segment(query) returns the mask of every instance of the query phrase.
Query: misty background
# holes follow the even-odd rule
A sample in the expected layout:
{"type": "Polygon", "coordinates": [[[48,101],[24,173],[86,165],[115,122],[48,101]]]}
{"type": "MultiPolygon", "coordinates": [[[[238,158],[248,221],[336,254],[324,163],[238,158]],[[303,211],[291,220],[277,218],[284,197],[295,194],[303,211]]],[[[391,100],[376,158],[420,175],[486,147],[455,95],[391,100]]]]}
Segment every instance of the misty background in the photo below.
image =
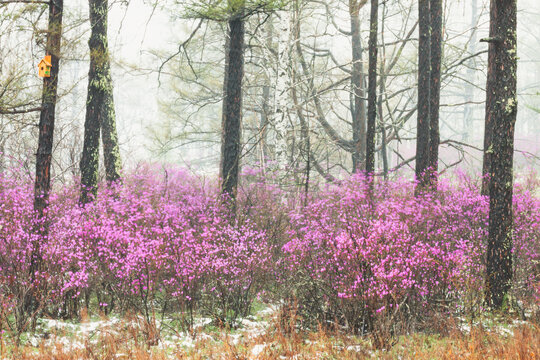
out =
{"type": "MultiPolygon", "coordinates": [[[[112,2],[109,17],[109,42],[113,64],[114,98],[123,164],[129,168],[143,162],[171,163],[189,167],[193,172],[218,175],[221,114],[220,91],[223,79],[225,36],[225,24],[205,20],[187,47],[179,52],[179,47],[199,25],[199,20],[185,18],[185,3],[158,3],[133,0],[112,2]]],[[[443,66],[443,78],[441,94],[441,135],[440,170],[453,165],[479,173],[482,161],[487,51],[487,44],[480,41],[489,31],[489,5],[487,0],[446,0],[445,7],[443,66]]],[[[88,5],[84,0],[65,2],[63,50],[53,168],[56,180],[62,182],[77,174],[82,143],[89,59],[87,44],[89,34],[88,5]]],[[[320,96],[328,120],[344,137],[350,137],[348,102],[350,91],[342,80],[344,74],[339,68],[351,65],[351,39],[337,29],[350,27],[346,2],[325,0],[303,2],[301,41],[318,49],[319,55],[324,48],[326,56],[314,56],[309,60],[318,89],[340,81],[344,86],[334,87],[320,96]]],[[[535,0],[520,0],[518,18],[518,82],[519,106],[515,140],[515,168],[520,169],[539,167],[540,144],[540,11],[535,0]]],[[[17,15],[16,3],[2,8],[7,15],[0,25],[1,75],[16,72],[23,87],[11,97],[23,104],[38,100],[42,82],[35,67],[43,55],[43,38],[35,28],[45,28],[46,17],[35,11],[17,15]]],[[[406,43],[386,92],[395,96],[391,101],[395,111],[386,113],[387,121],[400,123],[399,136],[389,142],[389,168],[397,167],[415,153],[415,115],[400,122],[399,117],[415,107],[416,97],[417,27],[406,43]]],[[[244,152],[243,165],[254,166],[261,161],[255,129],[260,122],[261,91],[266,71],[275,71],[254,56],[254,51],[246,55],[246,66],[243,134],[244,152]]],[[[30,113],[17,116],[0,115],[0,130],[7,135],[2,145],[5,163],[23,164],[31,175],[36,133],[37,116],[30,113]]],[[[413,1],[393,2],[383,9],[385,20],[378,36],[387,44],[386,51],[378,51],[382,60],[390,55],[416,22],[418,12],[413,1]]],[[[315,118],[308,116],[319,155],[328,172],[337,177],[350,171],[349,157],[327,141],[315,118]],[[332,168],[331,163],[343,164],[332,168]]],[[[248,21],[249,44],[255,47],[277,33],[269,34],[267,24],[279,15],[251,17],[248,21]]],[[[361,10],[362,39],[364,47],[364,72],[367,72],[367,43],[369,28],[369,6],[361,10]]],[[[398,173],[413,176],[414,162],[399,167],[398,173]]],[[[376,160],[378,170],[382,166],[379,156],[376,160]]]]}

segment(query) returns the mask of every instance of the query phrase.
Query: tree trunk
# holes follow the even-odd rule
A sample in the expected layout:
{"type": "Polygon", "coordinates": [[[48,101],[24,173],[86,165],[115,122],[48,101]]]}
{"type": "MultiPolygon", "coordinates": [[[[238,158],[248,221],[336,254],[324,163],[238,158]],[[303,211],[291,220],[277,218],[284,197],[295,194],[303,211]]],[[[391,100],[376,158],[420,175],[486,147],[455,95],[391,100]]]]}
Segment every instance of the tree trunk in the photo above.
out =
{"type": "Polygon", "coordinates": [[[100,75],[101,79],[97,78],[102,84],[103,100],[101,105],[99,114],[103,147],[105,171],[107,182],[111,183],[120,179],[121,161],[115,114],[113,89],[107,31],[108,25],[108,0],[89,0],[91,5],[93,3],[97,5],[95,11],[94,18],[93,22],[97,24],[92,26],[96,36],[96,44],[103,57],[103,63],[96,59],[96,63],[100,68],[97,73],[100,75]]]}
{"type": "Polygon", "coordinates": [[[225,40],[224,49],[225,53],[224,74],[223,86],[222,93],[223,91],[222,110],[222,121],[221,125],[222,133],[222,145],[220,163],[219,175],[220,179],[224,179],[223,168],[222,164],[223,160],[223,148],[224,130],[226,127],[225,117],[227,106],[227,92],[229,73],[229,63],[230,41],[230,32],[227,23],[227,30],[225,36],[225,40]]]}
{"type": "Polygon", "coordinates": [[[516,33],[517,15],[517,0],[492,0],[490,14],[490,28],[486,112],[486,126],[489,126],[492,137],[487,153],[489,154],[489,193],[490,199],[489,222],[489,230],[487,252],[486,301],[489,307],[500,309],[511,286],[512,276],[512,228],[513,220],[512,211],[514,134],[517,111],[517,37],[516,33]]]}
{"type": "Polygon", "coordinates": [[[352,109],[352,121],[353,141],[354,147],[352,155],[353,168],[353,172],[361,171],[361,165],[364,160],[366,144],[365,142],[366,134],[366,116],[365,93],[363,66],[363,57],[362,59],[363,50],[361,42],[359,10],[365,2],[359,3],[354,0],[350,6],[350,16],[352,40],[352,58],[353,64],[351,80],[353,96],[354,100],[352,109]]]}
{"type": "MultiPolygon", "coordinates": [[[[269,119],[271,111],[270,106],[271,79],[266,79],[262,89],[262,111],[259,125],[260,139],[260,162],[264,175],[266,172],[266,163],[269,156],[268,141],[268,137],[269,119]]],[[[272,21],[268,20],[266,29],[267,35],[266,48],[272,49],[273,26],[272,21]]],[[[263,66],[268,66],[268,62],[263,61],[263,66]]]]}
{"type": "Polygon", "coordinates": [[[389,166],[388,161],[388,146],[385,122],[384,120],[383,105],[383,96],[385,89],[385,83],[386,79],[385,72],[385,68],[386,50],[384,45],[385,43],[385,38],[386,6],[386,2],[383,2],[382,6],[381,29],[381,47],[382,53],[380,65],[379,91],[378,112],[379,119],[381,130],[382,140],[381,147],[381,151],[383,166],[383,172],[384,180],[388,179],[389,166]]]}
{"type": "Polygon", "coordinates": [[[270,109],[270,87],[268,84],[264,84],[262,91],[262,109],[261,116],[259,124],[260,140],[260,163],[264,174],[266,171],[266,164],[269,154],[267,143],[268,133],[268,129],[270,109]]]}
{"type": "Polygon", "coordinates": [[[239,169],[239,164],[241,153],[241,132],[242,110],[242,83],[244,72],[244,36],[245,32],[243,19],[235,18],[229,21],[229,45],[226,58],[225,87],[225,93],[223,109],[222,122],[221,170],[222,178],[222,193],[228,195],[234,203],[238,183],[239,169]]]}
{"type": "Polygon", "coordinates": [[[378,0],[371,0],[370,28],[369,45],[368,96],[368,114],[367,125],[366,148],[366,164],[365,168],[367,176],[372,176],[375,170],[375,134],[377,110],[377,58],[378,54],[377,47],[378,21],[378,0]]]}
{"type": "Polygon", "coordinates": [[[104,94],[102,81],[104,80],[103,65],[105,63],[106,51],[103,35],[103,10],[107,11],[107,8],[103,9],[103,0],[89,0],[89,7],[91,30],[91,35],[89,40],[90,62],[87,96],[85,124],[84,125],[84,141],[82,154],[80,162],[81,180],[81,191],[80,202],[84,204],[89,202],[96,195],[98,182],[99,164],[99,154],[100,122],[101,108],[103,105],[104,94]]]}
{"type": "Polygon", "coordinates": [[[287,104],[289,97],[288,90],[290,83],[288,70],[290,63],[289,59],[290,39],[290,14],[287,8],[280,12],[278,44],[278,60],[276,66],[277,71],[275,92],[274,115],[274,123],[276,135],[276,139],[275,150],[276,148],[275,158],[278,167],[283,173],[284,176],[288,163],[288,138],[289,128],[287,120],[287,104]]]}
{"type": "Polygon", "coordinates": [[[416,159],[416,179],[420,188],[425,187],[429,181],[429,177],[427,173],[429,165],[430,139],[430,94],[431,90],[430,81],[431,66],[430,25],[430,0],[419,0],[419,36],[418,59],[418,97],[417,130],[416,159]]]}
{"type": "Polygon", "coordinates": [[[59,68],[59,62],[62,31],[63,0],[51,0],[49,3],[49,18],[46,49],[46,53],[51,56],[51,65],[52,65],[50,77],[45,77],[43,85],[42,102],[39,125],[39,132],[38,147],[36,159],[36,168],[35,191],[34,208],[41,218],[48,201],[50,186],[50,175],[55,118],[55,110],[57,99],[57,91],[59,68]]]}
{"type": "Polygon", "coordinates": [[[440,137],[439,130],[440,95],[441,87],[441,69],[442,47],[442,0],[430,0],[430,13],[431,35],[430,47],[431,51],[430,56],[431,56],[430,89],[430,125],[429,160],[429,171],[431,176],[429,185],[436,189],[438,173],[438,164],[440,137]]]}
{"type": "MultiPolygon", "coordinates": [[[[490,185],[489,177],[490,179],[491,160],[493,152],[492,143],[494,126],[492,123],[492,117],[495,111],[494,105],[497,100],[497,72],[496,65],[499,60],[498,50],[499,45],[494,42],[490,42],[488,50],[488,66],[487,73],[486,96],[485,118],[484,145],[482,176],[482,185],[481,194],[489,197],[490,185]]],[[[491,1],[490,10],[490,31],[489,33],[491,38],[495,37],[500,31],[498,21],[498,5],[491,1]]]]}
{"type": "MultiPolygon", "coordinates": [[[[122,167],[116,123],[113,94],[112,90],[112,80],[111,82],[110,93],[106,93],[103,106],[105,113],[101,120],[101,131],[103,147],[106,179],[109,184],[117,181],[121,178],[120,173],[122,167]]],[[[110,80],[110,66],[108,70],[110,80]]]]}
{"type": "Polygon", "coordinates": [[[87,203],[96,194],[98,182],[99,158],[99,146],[100,128],[102,136],[104,149],[104,156],[107,181],[112,182],[118,180],[120,176],[120,159],[114,107],[113,93],[107,35],[108,0],[89,0],[89,6],[91,30],[91,35],[89,40],[90,62],[86,111],[85,128],[83,151],[80,164],[81,174],[81,203],[87,203]]]}
{"type": "MultiPolygon", "coordinates": [[[[46,44],[46,54],[51,55],[51,66],[50,77],[45,77],[43,83],[42,101],[39,125],[39,130],[38,147],[36,157],[36,171],[34,193],[34,209],[41,220],[44,216],[48,204],[50,188],[52,154],[55,117],[55,109],[57,101],[57,89],[59,73],[59,60],[61,53],[62,22],[63,10],[63,0],[51,0],[49,3],[49,13],[48,28],[46,44]]],[[[40,235],[32,244],[32,248],[29,271],[33,280],[35,279],[35,275],[41,266],[41,256],[40,241],[48,236],[48,229],[45,223],[38,225],[37,233],[40,235]]],[[[29,296],[25,301],[25,307],[34,308],[39,294],[29,294],[29,296]]]]}
{"type": "Polygon", "coordinates": [[[4,154],[5,148],[5,140],[1,139],[0,140],[0,176],[4,173],[6,165],[5,164],[5,158],[4,154]]]}
{"type": "MultiPolygon", "coordinates": [[[[475,69],[476,60],[473,58],[468,62],[467,69],[467,78],[470,83],[464,83],[465,89],[464,101],[467,103],[464,108],[464,117],[463,121],[464,123],[462,140],[467,143],[471,143],[474,139],[475,126],[474,125],[474,114],[476,105],[472,103],[474,99],[474,82],[476,70],[475,69]]],[[[471,55],[476,53],[477,45],[477,35],[478,31],[477,27],[478,19],[478,7],[477,0],[471,0],[471,10],[470,37],[468,49],[468,53],[471,55]]]]}

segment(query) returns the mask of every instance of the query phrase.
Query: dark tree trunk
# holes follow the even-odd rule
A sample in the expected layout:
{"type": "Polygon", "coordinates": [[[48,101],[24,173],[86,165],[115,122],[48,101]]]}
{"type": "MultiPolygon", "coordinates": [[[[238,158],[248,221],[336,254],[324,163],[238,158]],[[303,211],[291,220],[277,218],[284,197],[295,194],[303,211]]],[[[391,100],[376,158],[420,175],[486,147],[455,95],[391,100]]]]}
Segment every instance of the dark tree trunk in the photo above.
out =
{"type": "Polygon", "coordinates": [[[385,83],[386,79],[385,72],[385,63],[386,53],[384,45],[385,41],[385,36],[384,32],[385,28],[386,12],[386,2],[383,2],[382,6],[381,29],[381,44],[382,54],[380,66],[379,93],[378,110],[378,114],[381,130],[382,140],[381,147],[381,151],[383,167],[383,175],[385,180],[389,179],[388,178],[389,166],[388,162],[387,139],[386,128],[384,119],[383,106],[383,95],[385,91],[385,83]]]}
{"type": "MultiPolygon", "coordinates": [[[[108,25],[108,0],[89,0],[90,5],[94,4],[95,10],[90,9],[91,19],[92,27],[95,34],[95,45],[98,51],[97,53],[102,55],[102,62],[100,58],[95,58],[97,80],[102,84],[99,90],[102,94],[102,101],[99,105],[99,122],[101,126],[101,131],[103,147],[105,171],[107,182],[111,183],[120,179],[121,161],[116,123],[114,104],[113,85],[112,81],[107,31],[108,25]],[[92,18],[92,11],[94,10],[93,19],[92,18]]],[[[91,52],[94,44],[89,43],[91,52]]]]}
{"type": "MultiPolygon", "coordinates": [[[[101,120],[101,131],[103,147],[106,179],[108,183],[112,183],[118,181],[121,176],[120,174],[122,166],[120,154],[119,142],[116,124],[116,119],[114,107],[114,103],[112,89],[112,83],[111,81],[110,96],[107,93],[103,105],[106,115],[101,120]]],[[[109,70],[109,79],[110,77],[110,68],[109,70]]]]}
{"type": "Polygon", "coordinates": [[[490,199],[488,244],[487,250],[486,302],[490,307],[500,309],[511,286],[512,276],[512,228],[513,220],[512,211],[514,134],[517,111],[517,37],[516,33],[517,15],[517,0],[492,0],[490,14],[491,19],[489,49],[486,115],[492,136],[491,143],[488,147],[489,159],[489,193],[490,199]]]}
{"type": "Polygon", "coordinates": [[[44,78],[42,100],[42,109],[40,114],[38,147],[36,159],[36,171],[34,208],[41,218],[48,202],[50,186],[50,176],[55,118],[55,110],[57,99],[57,91],[59,68],[59,61],[62,31],[63,0],[51,0],[49,3],[49,17],[46,49],[46,53],[51,56],[51,65],[52,65],[50,77],[44,78]]]}
{"type": "MultiPolygon", "coordinates": [[[[493,93],[487,92],[486,97],[486,110],[484,140],[484,145],[482,173],[482,183],[481,194],[485,196],[489,196],[490,187],[489,183],[491,163],[491,157],[493,153],[492,143],[493,135],[493,126],[492,122],[491,113],[488,107],[495,101],[493,97],[493,93]]],[[[489,83],[493,81],[491,72],[488,68],[487,85],[489,90],[489,83]]],[[[490,56],[488,54],[488,59],[490,56]]]]}
{"type": "Polygon", "coordinates": [[[112,83],[110,65],[107,36],[108,0],[89,0],[89,6],[91,30],[91,35],[89,40],[90,62],[89,74],[83,151],[80,163],[81,177],[81,203],[88,203],[96,194],[98,182],[99,158],[99,139],[101,130],[103,139],[106,176],[108,181],[115,181],[119,179],[120,161],[116,130],[112,83]]]}
{"type": "Polygon", "coordinates": [[[104,14],[100,14],[100,10],[103,10],[100,4],[101,0],[89,0],[89,9],[91,29],[91,35],[89,40],[90,64],[88,79],[87,101],[86,106],[86,114],[84,128],[84,141],[82,154],[80,162],[81,180],[81,191],[80,202],[84,204],[89,202],[96,195],[98,182],[99,158],[100,123],[101,107],[103,106],[104,94],[100,81],[104,78],[103,64],[105,63],[106,51],[103,35],[103,30],[104,24],[102,20],[104,14]]]}
{"type": "MultiPolygon", "coordinates": [[[[382,138],[381,151],[383,166],[383,177],[386,181],[388,178],[388,174],[389,170],[388,163],[387,144],[386,135],[386,130],[385,125],[383,121],[383,116],[380,116],[381,120],[381,126],[382,138]]],[[[379,106],[379,110],[382,114],[382,106],[379,106]]],[[[381,97],[379,101],[382,101],[382,97],[381,97]]]]}
{"type": "Polygon", "coordinates": [[[389,171],[388,156],[388,145],[386,128],[384,119],[383,110],[383,102],[384,84],[385,78],[382,74],[384,73],[384,65],[381,65],[381,72],[379,88],[378,114],[381,131],[381,152],[383,167],[383,176],[385,180],[387,180],[389,171]]]}
{"type": "Polygon", "coordinates": [[[244,72],[244,36],[245,32],[243,19],[236,18],[229,21],[229,45],[226,58],[226,68],[224,81],[225,87],[222,121],[221,173],[222,177],[222,193],[227,195],[234,201],[238,184],[239,168],[239,164],[241,153],[241,132],[242,110],[242,83],[244,72]]]}
{"type": "MultiPolygon", "coordinates": [[[[222,121],[221,125],[222,133],[222,142],[224,134],[223,131],[226,125],[226,116],[225,116],[227,108],[227,93],[229,73],[229,63],[230,41],[230,32],[228,28],[228,23],[227,25],[227,30],[225,36],[225,42],[224,47],[225,55],[224,72],[223,87],[222,91],[223,95],[222,106],[222,121]]],[[[220,164],[219,174],[222,179],[224,178],[223,173],[223,168],[220,164]]],[[[223,150],[221,156],[221,161],[223,161],[223,150]]],[[[223,142],[222,144],[222,151],[223,149],[223,142]]]]}
{"type": "MultiPolygon", "coordinates": [[[[489,196],[490,186],[490,181],[489,181],[491,165],[491,160],[493,152],[492,144],[493,136],[493,129],[492,118],[495,111],[494,106],[498,95],[497,88],[497,72],[496,65],[500,57],[498,49],[501,45],[493,41],[489,43],[488,56],[487,82],[486,87],[485,129],[484,134],[484,146],[482,176],[483,174],[481,194],[485,196],[489,196]]],[[[500,31],[497,16],[498,7],[492,0],[490,7],[490,38],[496,37],[500,31]]]]}
{"type": "MultiPolygon", "coordinates": [[[[63,0],[51,0],[49,3],[49,13],[48,28],[46,46],[46,54],[51,55],[51,66],[50,77],[45,77],[43,84],[42,101],[39,125],[39,130],[38,147],[36,157],[36,171],[34,193],[34,209],[40,219],[44,219],[45,211],[48,205],[50,188],[52,153],[55,118],[55,109],[57,101],[57,90],[61,49],[63,5],[63,0]]],[[[48,229],[46,223],[42,223],[36,228],[37,232],[40,236],[32,243],[32,250],[29,271],[34,281],[36,272],[41,268],[41,256],[40,241],[48,236],[48,229]]],[[[30,294],[25,302],[27,307],[35,308],[38,294],[30,294]]]]}
{"type": "Polygon", "coordinates": [[[429,174],[427,174],[429,163],[430,141],[430,96],[431,88],[430,84],[431,80],[430,72],[431,66],[431,51],[430,40],[431,36],[430,25],[430,0],[419,0],[419,36],[418,59],[418,102],[417,125],[416,164],[416,179],[420,188],[425,187],[429,182],[429,174]]]}
{"type": "Polygon", "coordinates": [[[367,125],[366,148],[366,164],[365,168],[367,176],[372,176],[375,170],[375,138],[377,107],[377,58],[378,54],[377,47],[378,21],[378,0],[371,0],[370,28],[369,45],[368,95],[368,114],[367,125]]]}
{"type": "Polygon", "coordinates": [[[352,42],[352,58],[353,64],[351,80],[353,96],[353,105],[351,110],[352,116],[353,141],[354,147],[352,155],[353,167],[353,173],[361,169],[361,165],[364,160],[366,144],[365,142],[366,132],[366,116],[365,93],[365,86],[363,70],[363,57],[362,59],[363,50],[361,40],[359,11],[363,3],[354,2],[350,9],[352,42]]]}
{"type": "Polygon", "coordinates": [[[430,0],[430,7],[431,40],[430,44],[431,50],[430,56],[431,70],[430,76],[431,80],[430,85],[430,131],[429,154],[429,171],[431,175],[430,184],[432,187],[436,188],[438,172],[438,164],[440,137],[439,130],[440,95],[441,87],[441,69],[442,47],[442,0],[430,0]]]}
{"type": "Polygon", "coordinates": [[[5,148],[4,141],[6,140],[0,140],[0,174],[1,176],[4,172],[5,168],[4,146],[5,148]]]}

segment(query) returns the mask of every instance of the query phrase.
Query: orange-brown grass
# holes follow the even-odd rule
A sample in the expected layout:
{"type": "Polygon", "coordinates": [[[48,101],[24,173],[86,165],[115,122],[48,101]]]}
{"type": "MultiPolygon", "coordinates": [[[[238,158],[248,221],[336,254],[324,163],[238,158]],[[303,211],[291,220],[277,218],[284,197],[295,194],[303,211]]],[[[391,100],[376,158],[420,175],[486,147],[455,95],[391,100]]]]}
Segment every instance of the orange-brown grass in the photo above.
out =
{"type": "Polygon", "coordinates": [[[469,335],[455,331],[447,337],[417,334],[405,337],[392,349],[379,358],[384,359],[392,359],[396,358],[407,359],[446,359],[450,360],[457,359],[481,360],[488,359],[540,359],[540,332],[537,326],[530,324],[522,324],[515,328],[511,335],[503,335],[498,331],[489,331],[480,326],[474,327],[469,335]]]}
{"type": "Polygon", "coordinates": [[[7,358],[26,360],[70,360],[123,359],[127,360],[198,359],[248,360],[253,359],[267,360],[284,359],[341,359],[345,360],[360,359],[479,359],[540,359],[540,330],[535,324],[521,324],[513,329],[513,333],[503,334],[499,331],[485,329],[481,326],[474,327],[470,333],[463,333],[456,328],[445,335],[431,335],[420,333],[400,337],[392,348],[384,350],[375,350],[369,338],[349,336],[335,331],[322,330],[308,332],[298,329],[295,314],[288,321],[278,315],[263,334],[255,336],[245,333],[235,336],[225,331],[216,335],[196,341],[194,348],[183,348],[179,345],[166,349],[150,345],[144,338],[144,329],[138,334],[133,327],[123,326],[117,331],[100,331],[94,341],[87,340],[79,349],[67,349],[58,343],[51,345],[41,344],[39,348],[24,347],[17,349],[7,358]]]}

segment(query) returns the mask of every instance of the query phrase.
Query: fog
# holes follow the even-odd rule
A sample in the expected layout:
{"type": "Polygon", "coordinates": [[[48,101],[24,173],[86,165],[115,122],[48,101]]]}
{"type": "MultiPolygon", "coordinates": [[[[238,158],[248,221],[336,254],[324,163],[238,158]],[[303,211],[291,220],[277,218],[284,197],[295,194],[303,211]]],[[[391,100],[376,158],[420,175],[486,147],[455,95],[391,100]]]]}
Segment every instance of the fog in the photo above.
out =
{"type": "MultiPolygon", "coordinates": [[[[138,0],[112,2],[109,17],[109,40],[113,63],[114,97],[123,163],[130,168],[141,162],[165,162],[189,167],[195,172],[216,174],[219,161],[220,102],[210,102],[200,109],[184,104],[183,93],[189,93],[195,86],[176,75],[187,73],[187,56],[182,52],[174,57],[180,43],[186,40],[199,21],[185,18],[185,8],[179,4],[151,3],[138,0]],[[186,126],[186,119],[200,127],[203,138],[186,134],[193,126],[186,126]]],[[[453,73],[443,80],[441,98],[441,140],[455,141],[452,146],[441,144],[441,168],[454,163],[477,172],[482,162],[484,110],[487,54],[487,44],[479,41],[489,33],[489,8],[486,0],[449,0],[445,2],[444,56],[453,73]]],[[[64,54],[61,63],[59,112],[55,150],[58,160],[53,165],[59,178],[71,173],[76,174],[84,121],[88,65],[87,41],[89,34],[86,2],[80,0],[65,2],[64,54]]],[[[516,130],[516,152],[515,163],[517,168],[538,167],[540,152],[540,13],[535,0],[520,0],[519,5],[518,48],[518,82],[519,106],[516,130]]],[[[324,5],[308,2],[306,15],[302,20],[302,40],[329,50],[338,63],[348,66],[351,61],[351,45],[349,37],[342,34],[329,22],[324,5]]],[[[225,37],[218,24],[206,20],[198,33],[204,35],[195,46],[187,48],[195,62],[213,58],[212,72],[202,79],[214,89],[221,87],[225,37]]],[[[17,59],[4,56],[4,67],[23,61],[26,74],[24,79],[35,94],[41,84],[32,67],[42,56],[41,47],[36,45],[36,37],[21,32],[17,35],[0,38],[0,46],[17,48],[17,59]]],[[[404,48],[400,66],[405,75],[393,79],[387,90],[390,94],[411,87],[395,105],[411,107],[404,99],[415,100],[417,30],[404,48]]],[[[392,168],[414,153],[416,116],[414,115],[403,125],[400,141],[389,141],[389,161],[392,168]]],[[[384,28],[384,41],[389,44],[401,38],[409,1],[388,3],[388,15],[384,28]]],[[[339,118],[348,118],[348,92],[342,91],[321,99],[334,112],[328,117],[344,137],[350,137],[348,128],[339,118]]],[[[244,83],[249,85],[244,113],[244,129],[255,126],[259,115],[249,109],[259,95],[261,68],[255,73],[248,63],[244,83]]],[[[314,58],[313,65],[317,84],[322,85],[339,77],[339,70],[329,62],[314,58]]],[[[329,7],[337,27],[350,28],[345,2],[332,2],[329,7]]],[[[15,150],[29,154],[34,149],[32,141],[13,140],[5,140],[4,153],[15,150]]],[[[362,42],[367,46],[369,5],[361,10],[362,42]]],[[[249,19],[249,29],[255,34],[266,31],[256,23],[264,17],[249,19]]],[[[417,10],[413,6],[406,30],[410,29],[417,16],[417,10]]],[[[14,128],[7,117],[2,117],[4,132],[14,128]]],[[[249,150],[250,130],[244,130],[245,151],[249,150]]],[[[334,160],[347,158],[335,150],[330,150],[334,160]]],[[[364,69],[367,69],[367,48],[364,55],[364,69]]],[[[37,121],[29,115],[22,120],[37,121]]]]}

